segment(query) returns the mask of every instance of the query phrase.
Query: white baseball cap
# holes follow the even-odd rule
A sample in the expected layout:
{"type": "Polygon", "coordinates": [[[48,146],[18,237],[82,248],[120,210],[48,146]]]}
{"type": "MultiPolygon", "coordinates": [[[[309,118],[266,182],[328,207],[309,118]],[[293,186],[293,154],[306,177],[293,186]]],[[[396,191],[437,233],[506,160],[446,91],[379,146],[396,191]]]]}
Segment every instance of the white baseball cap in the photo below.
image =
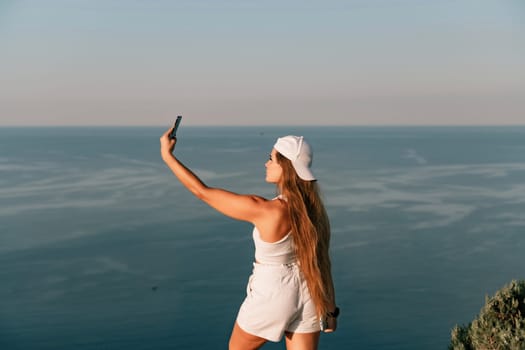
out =
{"type": "Polygon", "coordinates": [[[316,179],[310,168],[313,156],[312,150],[308,143],[305,141],[303,136],[296,136],[291,135],[279,138],[278,138],[274,146],[277,151],[292,162],[292,164],[297,174],[302,180],[309,181],[317,180],[316,179]]]}

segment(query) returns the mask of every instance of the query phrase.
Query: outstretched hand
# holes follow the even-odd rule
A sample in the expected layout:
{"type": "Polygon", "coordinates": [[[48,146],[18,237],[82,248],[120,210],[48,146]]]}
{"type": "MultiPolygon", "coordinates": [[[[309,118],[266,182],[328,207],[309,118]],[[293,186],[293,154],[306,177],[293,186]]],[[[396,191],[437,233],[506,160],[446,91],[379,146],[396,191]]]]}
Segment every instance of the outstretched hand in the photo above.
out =
{"type": "Polygon", "coordinates": [[[167,155],[171,155],[175,147],[177,140],[176,138],[172,139],[171,140],[169,136],[173,128],[169,128],[160,138],[160,151],[163,158],[167,155]]]}

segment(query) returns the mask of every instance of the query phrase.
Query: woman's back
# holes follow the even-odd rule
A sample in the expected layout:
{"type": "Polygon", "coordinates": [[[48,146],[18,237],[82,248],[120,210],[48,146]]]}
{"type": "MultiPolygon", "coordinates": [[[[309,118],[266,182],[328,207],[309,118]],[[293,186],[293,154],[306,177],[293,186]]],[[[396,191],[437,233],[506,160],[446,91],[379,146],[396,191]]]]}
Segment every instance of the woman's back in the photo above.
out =
{"type": "Polygon", "coordinates": [[[281,240],[274,242],[267,242],[262,239],[256,226],[253,231],[253,238],[255,246],[255,256],[256,262],[263,264],[290,264],[296,262],[296,257],[293,245],[293,240],[291,232],[285,235],[281,240]]]}

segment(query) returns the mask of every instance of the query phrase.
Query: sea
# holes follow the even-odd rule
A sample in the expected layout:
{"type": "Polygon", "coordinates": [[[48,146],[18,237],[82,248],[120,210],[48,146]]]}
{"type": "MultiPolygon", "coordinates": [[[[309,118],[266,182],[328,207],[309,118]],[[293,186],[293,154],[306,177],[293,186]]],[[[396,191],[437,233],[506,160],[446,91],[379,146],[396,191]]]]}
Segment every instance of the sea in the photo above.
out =
{"type": "MultiPolygon", "coordinates": [[[[159,157],[159,138],[167,127],[4,127],[0,129],[0,349],[92,350],[97,349],[226,349],[239,306],[243,301],[254,255],[250,224],[224,217],[192,196],[175,178],[159,157]]],[[[332,226],[331,253],[333,274],[340,314],[337,332],[321,335],[319,349],[430,350],[447,349],[452,327],[473,321],[489,296],[513,280],[525,279],[525,126],[443,126],[267,127],[201,127],[180,125],[175,154],[209,186],[272,198],[277,194],[274,185],[266,183],[264,165],[277,137],[292,134],[305,136],[314,150],[313,168],[321,188],[332,226]]],[[[285,349],[284,342],[267,344],[263,349],[285,349]]]]}

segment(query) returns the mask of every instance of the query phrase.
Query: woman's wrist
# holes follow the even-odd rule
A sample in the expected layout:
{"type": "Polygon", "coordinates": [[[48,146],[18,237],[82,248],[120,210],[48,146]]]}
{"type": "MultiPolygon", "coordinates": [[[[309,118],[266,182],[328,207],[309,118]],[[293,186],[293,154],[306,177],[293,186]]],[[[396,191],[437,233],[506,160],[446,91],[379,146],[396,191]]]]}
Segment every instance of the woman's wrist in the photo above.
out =
{"type": "Polygon", "coordinates": [[[167,150],[161,150],[161,157],[165,162],[167,159],[174,158],[173,154],[171,154],[173,153],[167,150]]]}
{"type": "Polygon", "coordinates": [[[336,318],[339,316],[340,312],[340,311],[339,307],[336,306],[334,310],[331,312],[327,312],[327,316],[329,317],[336,318]]]}

